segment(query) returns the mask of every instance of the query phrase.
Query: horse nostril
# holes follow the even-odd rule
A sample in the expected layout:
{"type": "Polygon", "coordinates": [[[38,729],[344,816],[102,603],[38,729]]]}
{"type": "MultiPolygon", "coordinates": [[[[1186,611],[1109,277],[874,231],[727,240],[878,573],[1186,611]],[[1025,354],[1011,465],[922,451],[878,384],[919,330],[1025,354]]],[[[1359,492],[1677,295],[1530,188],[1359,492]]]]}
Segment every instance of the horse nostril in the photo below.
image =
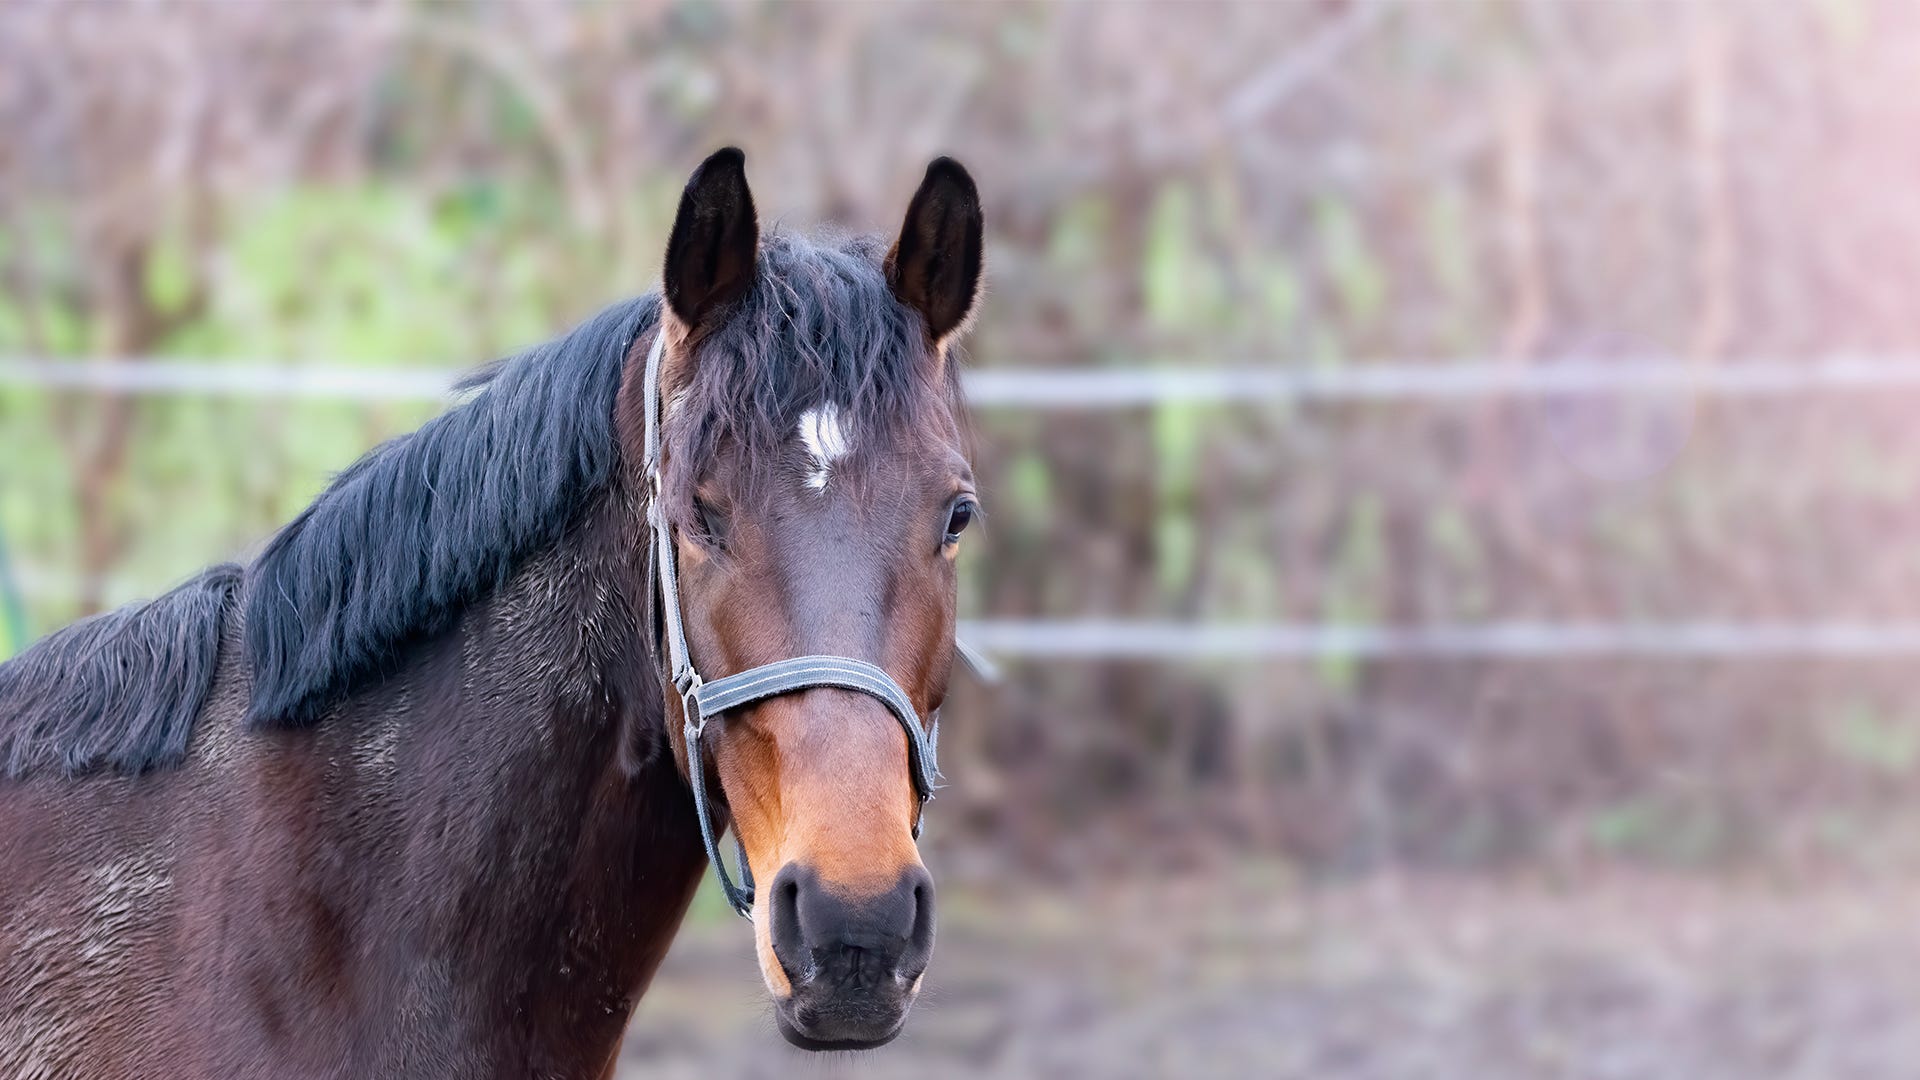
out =
{"type": "Polygon", "coordinates": [[[910,872],[909,879],[912,883],[913,922],[907,950],[901,958],[897,972],[909,978],[914,978],[923,970],[931,956],[934,942],[935,918],[934,888],[931,876],[924,868],[916,866],[910,872]]]}
{"type": "Polygon", "coordinates": [[[855,988],[876,986],[879,979],[909,983],[925,969],[932,950],[934,927],[932,878],[918,864],[905,869],[892,888],[859,896],[822,880],[810,866],[789,863],[776,875],[770,891],[769,928],[774,954],[797,990],[812,985],[855,988]]]}
{"type": "Polygon", "coordinates": [[[799,980],[807,966],[808,954],[800,917],[801,870],[789,863],[776,875],[770,893],[770,938],[776,958],[792,980],[799,980]]]}

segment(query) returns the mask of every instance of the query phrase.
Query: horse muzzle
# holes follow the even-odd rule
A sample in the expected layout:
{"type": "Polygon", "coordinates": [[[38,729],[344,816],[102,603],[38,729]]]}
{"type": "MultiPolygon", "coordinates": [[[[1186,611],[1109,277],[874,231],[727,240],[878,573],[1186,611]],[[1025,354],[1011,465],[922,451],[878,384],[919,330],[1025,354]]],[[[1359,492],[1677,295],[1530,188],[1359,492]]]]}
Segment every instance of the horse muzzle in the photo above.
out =
{"type": "Polygon", "coordinates": [[[857,897],[820,880],[818,873],[803,865],[787,864],[776,877],[769,892],[772,948],[793,989],[787,997],[776,999],[776,1015],[781,1034],[794,1045],[811,1050],[848,1050],[874,1048],[892,1040],[901,1030],[931,956],[934,936],[933,883],[923,866],[907,867],[891,890],[857,897]]]}

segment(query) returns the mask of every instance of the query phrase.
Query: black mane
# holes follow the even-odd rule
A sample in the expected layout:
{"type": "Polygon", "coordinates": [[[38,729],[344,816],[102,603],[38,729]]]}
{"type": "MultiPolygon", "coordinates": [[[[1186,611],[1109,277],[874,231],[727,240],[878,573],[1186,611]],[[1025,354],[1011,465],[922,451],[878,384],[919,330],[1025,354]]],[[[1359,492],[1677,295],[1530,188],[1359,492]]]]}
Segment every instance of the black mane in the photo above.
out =
{"type": "MultiPolygon", "coordinates": [[[[397,671],[412,645],[446,630],[463,610],[498,589],[526,559],[559,542],[613,482],[623,457],[617,405],[628,351],[659,324],[658,293],[618,303],[561,337],[491,367],[470,382],[478,394],[411,433],[381,445],[346,470],[245,569],[220,567],[157,600],[98,617],[56,633],[0,668],[0,764],[10,776],[55,763],[72,773],[105,766],[133,772],[179,761],[212,681],[221,628],[235,604],[243,609],[245,646],[253,677],[249,724],[274,727],[308,726],[362,685],[397,671]]],[[[743,447],[752,461],[771,461],[807,409],[831,400],[867,434],[924,422],[932,403],[958,400],[956,365],[928,366],[919,317],[894,299],[880,267],[883,246],[865,238],[829,244],[774,233],[762,240],[757,281],[723,326],[706,339],[668,428],[670,452],[681,462],[706,460],[725,441],[743,447]]],[[[681,470],[674,487],[683,495],[692,471],[681,470]]],[[[677,517],[691,500],[673,497],[677,517]]]]}
{"type": "Polygon", "coordinates": [[[51,635],[0,667],[0,773],[13,778],[48,767],[72,774],[103,768],[133,773],[177,763],[185,755],[193,723],[213,684],[222,623],[239,589],[243,570],[232,564],[215,567],[157,599],[87,618],[51,635]]]}
{"type": "Polygon", "coordinates": [[[364,681],[392,671],[410,643],[443,631],[464,608],[498,588],[525,558],[558,541],[612,477],[619,458],[613,415],[627,347],[658,320],[658,298],[651,295],[611,306],[561,338],[529,350],[492,371],[476,398],[373,450],[339,476],[322,495],[279,533],[249,570],[245,596],[246,640],[255,678],[249,722],[267,726],[304,726],[364,681]]]}

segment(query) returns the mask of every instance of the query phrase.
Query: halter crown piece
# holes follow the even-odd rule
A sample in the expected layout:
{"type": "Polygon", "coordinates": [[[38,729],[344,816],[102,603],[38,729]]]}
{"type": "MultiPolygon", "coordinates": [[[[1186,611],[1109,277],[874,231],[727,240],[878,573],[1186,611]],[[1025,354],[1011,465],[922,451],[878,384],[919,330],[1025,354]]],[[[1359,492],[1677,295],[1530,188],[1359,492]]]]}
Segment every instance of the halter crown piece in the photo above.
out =
{"type": "Polygon", "coordinates": [[[773,662],[711,681],[704,681],[690,661],[679,596],[676,549],[662,499],[660,416],[661,409],[660,370],[667,335],[657,327],[645,369],[645,425],[644,462],[649,481],[648,512],[672,681],[682,700],[689,781],[705,849],[729,903],[739,915],[750,917],[754,899],[754,884],[743,845],[738,839],[740,884],[735,885],[718,850],[705,781],[705,760],[701,739],[709,720],[721,719],[729,710],[785,694],[821,686],[856,691],[878,698],[901,724],[907,735],[912,780],[921,805],[912,828],[917,841],[926,802],[932,797],[938,773],[936,751],[938,716],[925,728],[908,694],[880,667],[862,660],[830,655],[811,655],[773,662]]]}

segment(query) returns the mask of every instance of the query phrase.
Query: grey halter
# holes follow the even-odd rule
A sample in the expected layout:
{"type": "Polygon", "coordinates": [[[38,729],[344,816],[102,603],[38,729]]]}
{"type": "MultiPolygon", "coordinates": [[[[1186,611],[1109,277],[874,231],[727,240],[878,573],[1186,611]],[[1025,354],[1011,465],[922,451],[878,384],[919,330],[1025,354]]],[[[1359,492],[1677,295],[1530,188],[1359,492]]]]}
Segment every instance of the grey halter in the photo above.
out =
{"type": "MultiPolygon", "coordinates": [[[[755,887],[742,843],[739,858],[740,885],[735,885],[717,848],[705,782],[705,766],[701,738],[708,722],[732,709],[780,695],[821,686],[863,692],[882,702],[906,730],[912,780],[921,805],[912,827],[917,841],[926,802],[932,797],[938,772],[936,754],[938,717],[925,729],[909,696],[882,668],[858,659],[827,655],[805,656],[769,663],[711,681],[703,680],[690,660],[679,598],[676,549],[662,499],[659,375],[666,334],[657,327],[646,365],[643,391],[646,397],[644,460],[650,487],[648,512],[672,681],[683,702],[688,775],[704,846],[728,901],[737,913],[750,918],[755,887]]],[[[977,663],[964,646],[960,651],[970,664],[977,663]]]]}

